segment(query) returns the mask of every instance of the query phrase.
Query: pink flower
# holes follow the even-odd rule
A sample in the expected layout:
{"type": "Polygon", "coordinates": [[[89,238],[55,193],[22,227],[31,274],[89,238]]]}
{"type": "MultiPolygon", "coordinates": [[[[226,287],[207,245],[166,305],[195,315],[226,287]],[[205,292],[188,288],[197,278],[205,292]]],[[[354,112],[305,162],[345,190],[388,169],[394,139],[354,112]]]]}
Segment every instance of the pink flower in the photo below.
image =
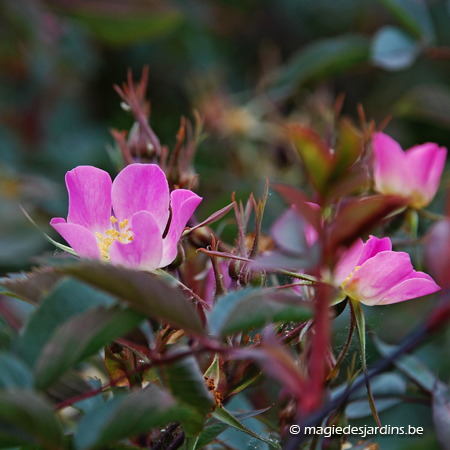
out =
{"type": "Polygon", "coordinates": [[[408,254],[403,252],[394,252],[389,238],[378,239],[372,235],[365,244],[360,239],[341,257],[336,266],[334,274],[334,281],[336,285],[341,287],[346,294],[351,298],[369,306],[395,303],[412,299],[436,292],[441,289],[429,275],[414,270],[408,254]]]}
{"type": "MultiPolygon", "coordinates": [[[[205,280],[203,297],[208,304],[208,305],[212,306],[213,304],[215,288],[216,288],[216,281],[213,268],[211,263],[209,261],[207,268],[206,278],[205,280]]],[[[223,261],[219,262],[219,266],[221,273],[223,277],[222,280],[225,288],[229,288],[232,281],[229,275],[228,266],[228,261],[223,261]]]]}
{"type": "Polygon", "coordinates": [[[428,205],[436,194],[445,163],[447,153],[447,149],[431,142],[416,146],[404,152],[396,141],[382,132],[373,134],[373,143],[375,156],[374,171],[375,190],[383,194],[392,194],[401,196],[409,199],[409,205],[414,208],[419,209],[428,205]]]}
{"type": "Polygon", "coordinates": [[[174,260],[177,254],[177,244],[188,220],[202,199],[190,190],[179,189],[172,192],[169,199],[169,188],[164,172],[155,164],[131,164],[121,171],[113,182],[107,172],[91,166],[80,166],[66,173],[66,184],[69,196],[69,209],[67,221],[62,218],[53,218],[50,224],[69,244],[80,257],[108,261],[114,264],[144,270],[152,270],[166,266],[174,260]],[[169,219],[169,201],[171,209],[171,217],[167,235],[163,238],[169,219]]]}

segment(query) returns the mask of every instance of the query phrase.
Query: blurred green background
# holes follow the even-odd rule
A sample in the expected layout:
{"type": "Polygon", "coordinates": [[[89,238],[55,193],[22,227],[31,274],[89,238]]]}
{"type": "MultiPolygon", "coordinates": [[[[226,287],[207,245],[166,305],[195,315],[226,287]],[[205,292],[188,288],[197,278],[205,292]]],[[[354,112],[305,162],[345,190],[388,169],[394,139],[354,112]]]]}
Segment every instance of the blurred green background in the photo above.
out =
{"type": "MultiPolygon", "coordinates": [[[[2,0],[0,10],[0,275],[30,267],[30,257],[53,249],[27,221],[18,206],[19,202],[46,232],[51,216],[65,216],[68,208],[63,174],[77,165],[95,165],[116,174],[105,147],[114,145],[109,128],[130,130],[134,119],[120,107],[120,100],[112,86],[125,81],[128,67],[137,81],[144,65],[149,64],[148,97],[152,105],[151,125],[163,144],[173,147],[181,116],[192,120],[194,108],[203,116],[206,136],[198,150],[194,166],[200,180],[198,192],[205,198],[197,213],[200,219],[229,203],[233,190],[244,200],[251,190],[261,197],[265,178],[302,185],[302,171],[281,132],[283,125],[294,121],[313,126],[325,135],[331,126],[333,102],[340,93],[345,93],[343,112],[358,121],[357,104],[362,103],[367,117],[379,124],[389,115],[394,115],[386,130],[406,148],[429,140],[450,148],[450,2],[443,0],[259,0],[13,0],[2,0]]],[[[403,336],[430,306],[428,300],[421,299],[372,311],[371,324],[384,340],[395,342],[403,336]]],[[[448,337],[445,333],[421,354],[442,379],[450,375],[448,337]]],[[[265,222],[266,231],[285,205],[271,192],[265,222]]],[[[427,427],[427,449],[436,445],[431,435],[429,409],[419,418],[410,419],[427,427]]],[[[410,439],[387,439],[382,448],[413,448],[410,439]]],[[[429,209],[437,211],[443,210],[444,196],[441,192],[429,209]]],[[[408,408],[390,410],[408,422],[408,408]]],[[[338,337],[345,333],[347,322],[335,325],[338,337]]],[[[224,235],[232,243],[233,232],[224,235]]],[[[444,173],[443,189],[449,184],[444,173]]],[[[392,412],[387,422],[394,426],[392,412]]]]}

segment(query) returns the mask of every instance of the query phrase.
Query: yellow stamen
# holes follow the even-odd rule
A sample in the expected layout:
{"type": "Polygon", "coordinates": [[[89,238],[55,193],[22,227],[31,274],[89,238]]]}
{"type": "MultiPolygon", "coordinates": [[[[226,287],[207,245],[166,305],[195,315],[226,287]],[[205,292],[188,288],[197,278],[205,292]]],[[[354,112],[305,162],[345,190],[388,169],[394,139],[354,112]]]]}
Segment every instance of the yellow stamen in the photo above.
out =
{"type": "MultiPolygon", "coordinates": [[[[103,236],[101,233],[95,233],[98,240],[98,246],[101,252],[101,258],[106,261],[110,261],[110,248],[113,242],[117,240],[122,243],[128,243],[132,241],[133,237],[130,233],[130,227],[127,228],[128,223],[128,219],[126,219],[119,223],[119,227],[120,231],[114,228],[111,228],[105,231],[103,236]]],[[[115,217],[111,216],[110,220],[114,226],[118,221],[115,217]]]]}
{"type": "Polygon", "coordinates": [[[348,282],[352,276],[354,274],[358,271],[361,266],[356,266],[354,270],[352,271],[350,275],[347,276],[345,280],[341,283],[340,287],[343,289],[348,282]]]}

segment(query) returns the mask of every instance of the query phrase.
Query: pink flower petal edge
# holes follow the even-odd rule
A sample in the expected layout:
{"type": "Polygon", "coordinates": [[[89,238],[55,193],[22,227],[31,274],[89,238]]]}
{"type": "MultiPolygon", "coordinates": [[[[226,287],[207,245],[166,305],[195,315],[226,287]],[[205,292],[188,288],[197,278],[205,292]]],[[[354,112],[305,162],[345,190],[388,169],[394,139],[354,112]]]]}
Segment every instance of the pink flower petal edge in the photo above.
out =
{"type": "Polygon", "coordinates": [[[358,265],[364,246],[362,239],[358,238],[355,242],[341,257],[337,263],[334,272],[334,283],[337,287],[353,272],[358,265]]]}
{"type": "Polygon", "coordinates": [[[66,173],[66,184],[69,196],[69,209],[67,222],[79,225],[93,232],[103,232],[110,227],[111,223],[109,219],[111,215],[111,188],[112,182],[109,174],[103,170],[90,166],[79,166],[66,173]]]}
{"type": "Polygon", "coordinates": [[[369,306],[395,303],[419,297],[436,292],[441,289],[429,275],[414,270],[409,255],[403,252],[395,252],[391,250],[392,246],[389,238],[378,239],[372,235],[364,245],[360,239],[342,256],[336,266],[334,277],[336,285],[340,285],[345,293],[351,298],[369,306]]]}
{"type": "Polygon", "coordinates": [[[163,242],[163,254],[160,267],[164,267],[171,263],[176,258],[177,252],[177,244],[186,225],[189,219],[201,201],[203,199],[190,190],[179,189],[171,192],[171,205],[172,215],[169,230],[163,242]]]}
{"type": "Polygon", "coordinates": [[[365,261],[355,273],[351,277],[345,286],[344,291],[352,298],[359,300],[368,299],[373,303],[378,303],[386,295],[387,291],[411,274],[413,268],[408,254],[403,252],[384,251],[365,261]]]}
{"type": "Polygon", "coordinates": [[[419,272],[415,272],[390,290],[377,305],[383,305],[406,301],[407,300],[420,297],[437,292],[440,288],[429,275],[419,272]]]}
{"type": "Polygon", "coordinates": [[[169,187],[165,174],[157,165],[151,164],[131,164],[126,167],[118,174],[113,183],[111,192],[112,200],[112,204],[116,218],[120,221],[126,219],[130,220],[135,213],[141,211],[147,211],[151,213],[159,227],[161,234],[164,232],[169,216],[169,187]]]}
{"type": "Polygon", "coordinates": [[[428,205],[436,194],[444,167],[447,154],[447,149],[434,143],[426,143],[422,145],[415,146],[404,152],[395,140],[383,133],[374,133],[373,144],[375,158],[374,165],[374,178],[375,190],[383,194],[389,194],[398,195],[408,199],[411,207],[419,209],[428,205]]]}
{"type": "Polygon", "coordinates": [[[86,228],[78,224],[68,223],[62,218],[53,218],[50,223],[50,224],[66,241],[81,258],[101,260],[101,253],[97,244],[97,240],[94,234],[86,228]]]}

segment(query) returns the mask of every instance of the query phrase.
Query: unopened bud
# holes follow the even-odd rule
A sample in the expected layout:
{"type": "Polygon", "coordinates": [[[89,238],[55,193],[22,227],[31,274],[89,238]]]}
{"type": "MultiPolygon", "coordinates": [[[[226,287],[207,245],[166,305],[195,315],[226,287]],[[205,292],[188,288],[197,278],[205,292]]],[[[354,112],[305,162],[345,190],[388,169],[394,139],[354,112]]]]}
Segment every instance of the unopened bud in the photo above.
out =
{"type": "Polygon", "coordinates": [[[229,264],[228,271],[230,278],[234,279],[238,279],[242,268],[243,262],[235,259],[232,259],[229,264]]]}

